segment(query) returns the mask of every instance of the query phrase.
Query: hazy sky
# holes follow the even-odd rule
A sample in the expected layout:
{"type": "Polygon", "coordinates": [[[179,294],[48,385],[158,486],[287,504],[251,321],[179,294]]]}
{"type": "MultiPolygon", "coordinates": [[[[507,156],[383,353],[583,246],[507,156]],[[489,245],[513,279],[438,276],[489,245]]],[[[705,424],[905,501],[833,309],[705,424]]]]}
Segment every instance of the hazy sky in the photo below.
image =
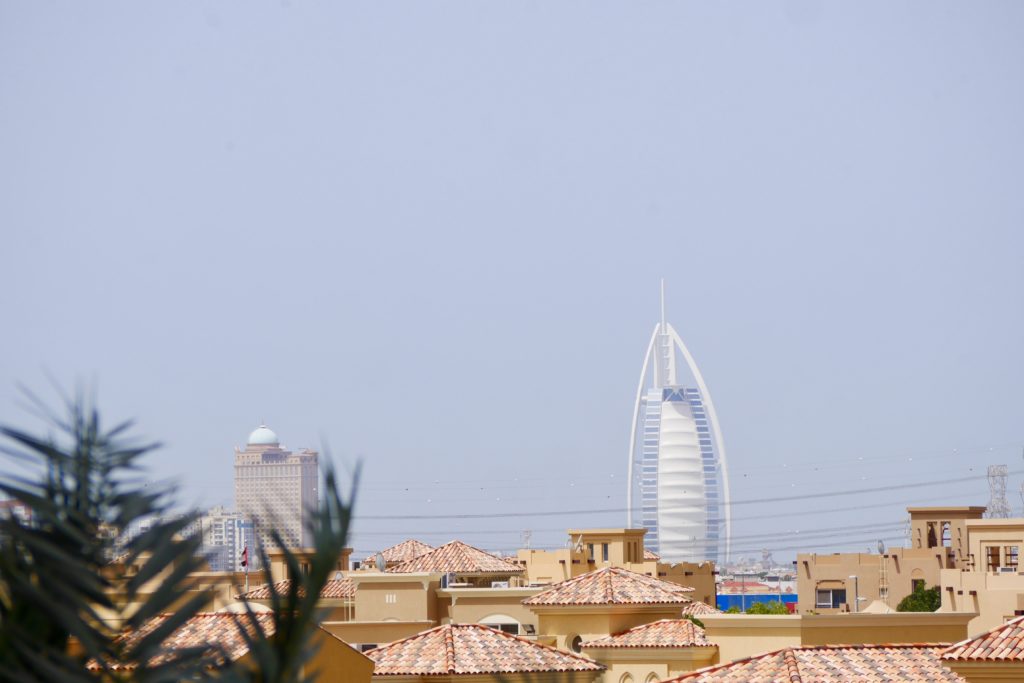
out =
{"type": "MultiPolygon", "coordinates": [[[[558,545],[568,527],[624,524],[623,513],[421,520],[423,516],[622,509],[630,412],[644,348],[658,313],[658,279],[668,281],[668,315],[698,360],[718,408],[731,462],[737,548],[864,549],[870,539],[898,537],[906,504],[985,504],[988,484],[975,477],[993,462],[1024,470],[1024,2],[1002,2],[347,2],[0,2],[0,420],[33,424],[18,404],[18,381],[49,397],[46,372],[66,385],[94,381],[109,418],[136,417],[142,433],[167,443],[152,462],[155,476],[178,478],[188,502],[232,504],[233,450],[263,418],[290,447],[329,445],[338,465],[364,462],[355,547],[364,552],[413,536],[436,544],[458,537],[490,549],[513,549],[531,528],[533,545],[558,545]],[[755,504],[744,501],[950,479],[965,481],[841,497],[755,504]],[[810,542],[765,535],[832,529],[810,542]]],[[[1010,477],[1010,502],[1019,514],[1021,475],[1010,477]]]]}

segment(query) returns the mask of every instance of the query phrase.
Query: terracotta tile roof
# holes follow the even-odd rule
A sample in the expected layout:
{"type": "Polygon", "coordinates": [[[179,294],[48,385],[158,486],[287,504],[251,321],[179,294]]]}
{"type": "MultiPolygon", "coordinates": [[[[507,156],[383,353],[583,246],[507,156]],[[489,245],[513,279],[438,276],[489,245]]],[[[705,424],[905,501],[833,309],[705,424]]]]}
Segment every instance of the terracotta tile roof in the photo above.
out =
{"type": "Polygon", "coordinates": [[[660,560],[661,558],[659,554],[645,548],[643,558],[645,560],[660,560]]]}
{"type": "Polygon", "coordinates": [[[362,564],[371,567],[375,565],[377,556],[382,555],[386,563],[392,564],[396,563],[400,563],[412,560],[434,549],[433,547],[414,539],[409,539],[367,557],[362,564]]]}
{"type": "Polygon", "coordinates": [[[750,658],[698,670],[670,680],[689,683],[851,683],[965,683],[964,679],[943,665],[939,656],[945,646],[932,644],[888,644],[884,645],[835,645],[785,649],[750,658]]]}
{"type": "Polygon", "coordinates": [[[722,614],[722,611],[701,601],[691,601],[683,606],[682,611],[682,615],[689,615],[698,617],[702,615],[722,614]]]}
{"type": "Polygon", "coordinates": [[[952,645],[942,653],[942,659],[957,661],[1024,661],[1024,615],[1013,619],[979,636],[952,645]]]}
{"type": "MultiPolygon", "coordinates": [[[[239,632],[237,624],[243,624],[250,635],[255,635],[255,630],[245,615],[236,615],[225,613],[200,613],[188,620],[164,641],[166,653],[152,657],[146,666],[154,666],[170,661],[174,650],[207,645],[211,647],[209,654],[211,666],[220,666],[227,662],[213,649],[216,645],[224,650],[228,661],[235,661],[247,654],[249,647],[239,632]]],[[[165,614],[156,617],[148,622],[144,627],[121,636],[119,641],[130,649],[140,640],[172,615],[165,614]]],[[[273,613],[259,613],[254,616],[267,637],[274,634],[273,613]]],[[[137,668],[137,664],[115,665],[114,670],[132,670],[137,668]]],[[[98,670],[99,666],[94,660],[86,666],[91,670],[98,670]]]]}
{"type": "Polygon", "coordinates": [[[580,671],[602,671],[605,667],[587,658],[543,645],[478,624],[446,624],[364,653],[375,662],[374,676],[387,675],[467,675],[491,673],[526,673],[580,671]]]}
{"type": "Polygon", "coordinates": [[[582,643],[582,647],[605,648],[662,648],[685,647],[712,647],[716,646],[706,640],[704,630],[689,620],[678,619],[676,620],[662,620],[636,627],[623,632],[587,642],[582,643]]]}
{"type": "Polygon", "coordinates": [[[473,573],[492,574],[513,574],[523,572],[523,567],[459,541],[451,541],[416,558],[387,569],[388,572],[398,573],[421,572],[451,572],[465,574],[473,573]]]}
{"type": "Polygon", "coordinates": [[[690,588],[618,567],[606,567],[601,569],[561,582],[544,591],[524,600],[523,605],[582,605],[615,604],[679,604],[691,602],[686,593],[694,591],[690,588]]]}
{"type": "MultiPolygon", "coordinates": [[[[348,578],[327,581],[320,593],[320,599],[350,599],[354,597],[355,591],[353,582],[348,578]]],[[[265,584],[240,596],[240,598],[257,600],[264,599],[270,599],[270,589],[268,584],[265,584]]],[[[290,580],[284,580],[274,583],[278,595],[286,594],[290,587],[290,580]]],[[[300,597],[305,593],[300,588],[300,597]]]]}

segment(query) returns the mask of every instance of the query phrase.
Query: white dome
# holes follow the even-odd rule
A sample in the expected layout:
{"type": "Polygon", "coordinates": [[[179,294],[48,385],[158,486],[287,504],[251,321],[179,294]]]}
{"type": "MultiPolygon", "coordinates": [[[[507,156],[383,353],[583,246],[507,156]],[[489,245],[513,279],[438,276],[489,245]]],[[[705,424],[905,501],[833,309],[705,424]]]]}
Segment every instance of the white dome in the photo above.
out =
{"type": "Polygon", "coordinates": [[[247,443],[250,445],[278,445],[279,441],[277,435],[265,425],[261,425],[249,435],[247,443]]]}

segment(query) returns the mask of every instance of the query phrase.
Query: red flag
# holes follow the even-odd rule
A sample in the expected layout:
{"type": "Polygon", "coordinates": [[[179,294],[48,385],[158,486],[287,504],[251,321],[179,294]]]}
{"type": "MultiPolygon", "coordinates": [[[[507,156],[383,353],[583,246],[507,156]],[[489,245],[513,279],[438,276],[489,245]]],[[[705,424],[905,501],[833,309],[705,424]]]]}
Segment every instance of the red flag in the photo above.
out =
{"type": "Polygon", "coordinates": [[[248,548],[249,547],[245,546],[242,555],[241,560],[241,564],[245,569],[248,573],[248,548]]]}

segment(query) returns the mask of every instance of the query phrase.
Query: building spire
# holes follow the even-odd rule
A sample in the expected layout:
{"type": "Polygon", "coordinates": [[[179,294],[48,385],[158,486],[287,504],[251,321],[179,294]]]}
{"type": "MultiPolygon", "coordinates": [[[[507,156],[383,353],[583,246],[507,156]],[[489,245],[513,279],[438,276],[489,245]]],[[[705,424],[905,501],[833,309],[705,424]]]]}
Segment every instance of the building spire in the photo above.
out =
{"type": "Polygon", "coordinates": [[[664,335],[666,331],[665,297],[665,282],[664,278],[661,278],[660,283],[660,294],[661,316],[661,331],[664,335]]]}

